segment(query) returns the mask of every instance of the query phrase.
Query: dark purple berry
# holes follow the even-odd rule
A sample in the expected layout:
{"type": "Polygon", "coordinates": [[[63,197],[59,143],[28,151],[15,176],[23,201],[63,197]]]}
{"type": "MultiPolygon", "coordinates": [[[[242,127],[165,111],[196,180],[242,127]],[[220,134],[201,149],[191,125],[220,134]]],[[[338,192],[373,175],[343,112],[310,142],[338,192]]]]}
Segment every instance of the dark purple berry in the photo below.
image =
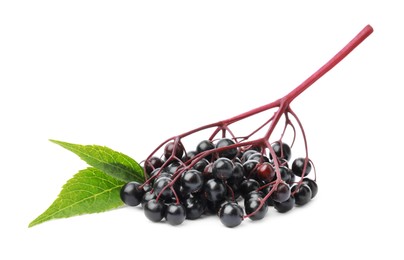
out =
{"type": "Polygon", "coordinates": [[[183,173],[181,177],[181,185],[183,188],[183,192],[187,193],[186,194],[198,192],[203,186],[203,178],[202,173],[194,169],[192,169],[183,173]]]}
{"type": "Polygon", "coordinates": [[[278,202],[274,202],[274,207],[277,211],[281,213],[285,213],[289,211],[294,207],[295,203],[295,198],[291,196],[289,199],[281,203],[278,202]]]}
{"type": "Polygon", "coordinates": [[[209,164],[209,161],[204,158],[202,158],[202,159],[195,163],[196,164],[192,167],[195,169],[201,172],[203,172],[205,170],[206,166],[210,165],[209,164]]]}
{"type": "Polygon", "coordinates": [[[152,199],[145,204],[144,209],[144,213],[148,219],[154,222],[158,222],[162,220],[165,214],[165,205],[161,200],[157,201],[154,199],[152,199]]]}
{"type": "MultiPolygon", "coordinates": [[[[211,141],[207,140],[203,140],[197,145],[196,150],[198,154],[199,154],[206,151],[211,150],[215,148],[214,144],[211,141]]],[[[204,157],[209,161],[211,161],[212,157],[212,154],[210,154],[204,157]]]]}
{"type": "Polygon", "coordinates": [[[213,163],[212,173],[214,177],[221,180],[225,180],[229,179],[232,175],[234,166],[231,160],[227,158],[223,157],[218,159],[213,163]]]}
{"type": "Polygon", "coordinates": [[[311,190],[312,194],[311,198],[314,198],[316,195],[318,191],[318,187],[317,183],[313,180],[308,178],[304,178],[303,181],[303,183],[309,186],[311,190]]]}
{"type": "Polygon", "coordinates": [[[221,222],[226,226],[231,228],[240,225],[243,220],[243,209],[236,203],[232,202],[228,202],[224,204],[223,204],[220,209],[218,213],[221,222]]]}
{"type": "Polygon", "coordinates": [[[291,150],[290,146],[285,143],[277,141],[272,144],[272,147],[274,151],[278,158],[283,159],[284,159],[287,161],[289,161],[291,157],[291,150]]]}
{"type": "Polygon", "coordinates": [[[194,196],[187,198],[184,202],[183,201],[186,212],[186,219],[194,220],[199,218],[204,212],[206,208],[206,201],[204,201],[204,199],[199,196],[194,196]]]}
{"type": "Polygon", "coordinates": [[[297,188],[298,186],[296,185],[292,187],[292,192],[293,196],[295,199],[295,204],[301,206],[305,205],[306,204],[310,201],[312,196],[312,192],[309,186],[303,183],[300,186],[298,190],[297,188]]]}
{"type": "Polygon", "coordinates": [[[206,198],[211,201],[215,202],[220,201],[224,199],[226,195],[226,188],[224,184],[220,181],[215,179],[211,179],[207,181],[204,186],[204,193],[206,198]]]}
{"type": "Polygon", "coordinates": [[[281,203],[285,201],[289,198],[291,193],[289,185],[285,184],[287,183],[280,183],[278,184],[276,189],[271,195],[271,197],[274,201],[279,202],[281,203]]]}
{"type": "Polygon", "coordinates": [[[145,169],[147,174],[150,174],[153,170],[162,166],[163,165],[163,161],[159,158],[157,157],[152,157],[147,161],[145,163],[145,169]]]}
{"type": "Polygon", "coordinates": [[[135,206],[139,205],[145,192],[141,187],[140,189],[141,184],[136,182],[129,182],[123,186],[120,191],[120,195],[121,199],[126,205],[131,206],[135,206]]]}
{"type": "MultiPolygon", "coordinates": [[[[299,177],[302,177],[303,169],[305,164],[305,158],[298,158],[294,160],[292,164],[292,170],[295,175],[299,177]]],[[[304,177],[308,175],[310,173],[311,169],[311,164],[307,158],[307,163],[304,175],[303,176],[304,177]]]]}
{"type": "Polygon", "coordinates": [[[144,209],[146,203],[151,200],[156,198],[156,194],[153,192],[149,191],[145,193],[142,198],[141,205],[144,209]]]}
{"type": "Polygon", "coordinates": [[[153,188],[155,194],[163,199],[167,199],[172,197],[173,195],[173,193],[169,186],[172,180],[168,177],[158,177],[154,183],[153,188]]]}
{"type": "Polygon", "coordinates": [[[259,184],[256,180],[252,179],[248,179],[246,180],[245,180],[241,183],[240,188],[241,195],[244,197],[246,197],[249,193],[258,189],[260,185],[259,184]]]}
{"type": "MultiPolygon", "coordinates": [[[[234,159],[236,156],[238,152],[238,149],[236,148],[233,148],[229,149],[218,152],[219,156],[220,157],[224,157],[230,159],[234,159]]],[[[232,140],[227,138],[221,138],[216,144],[216,148],[220,148],[230,146],[230,145],[234,145],[236,143],[232,140]]]]}
{"type": "MultiPolygon", "coordinates": [[[[245,203],[245,210],[247,214],[247,215],[252,213],[257,210],[260,206],[262,199],[258,198],[260,199],[251,199],[246,202],[245,203]]],[[[268,210],[268,207],[266,203],[262,203],[262,207],[255,213],[251,216],[250,215],[250,219],[255,220],[259,220],[265,217],[266,214],[268,210]]]]}
{"type": "Polygon", "coordinates": [[[167,161],[172,155],[173,155],[179,159],[181,159],[183,155],[184,151],[184,148],[181,143],[177,143],[175,146],[175,142],[169,142],[165,147],[164,152],[164,156],[167,161]]]}
{"type": "Polygon", "coordinates": [[[178,225],[182,223],[183,223],[186,218],[186,212],[185,207],[181,204],[176,204],[172,203],[168,205],[165,212],[165,217],[168,223],[172,225],[178,225]]]}

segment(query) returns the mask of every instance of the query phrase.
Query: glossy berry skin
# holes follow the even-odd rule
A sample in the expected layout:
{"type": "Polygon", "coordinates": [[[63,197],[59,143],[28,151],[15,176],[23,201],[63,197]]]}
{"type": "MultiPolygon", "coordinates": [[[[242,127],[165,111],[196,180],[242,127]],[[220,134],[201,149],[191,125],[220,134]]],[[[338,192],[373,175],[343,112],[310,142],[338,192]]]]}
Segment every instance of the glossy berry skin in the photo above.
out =
{"type": "MultiPolygon", "coordinates": [[[[229,159],[233,159],[237,156],[238,152],[237,148],[234,148],[225,150],[219,152],[219,157],[224,157],[229,159]]],[[[233,140],[226,138],[222,138],[216,143],[215,147],[218,148],[226,147],[232,145],[236,144],[235,143],[233,140]]]]}
{"type": "Polygon", "coordinates": [[[271,194],[271,198],[275,201],[281,203],[285,201],[290,197],[291,191],[289,187],[290,186],[285,183],[281,182],[277,187],[277,189],[271,194]]]}
{"type": "Polygon", "coordinates": [[[179,168],[181,165],[180,166],[179,162],[175,162],[177,161],[173,162],[170,164],[164,169],[165,171],[166,172],[172,175],[176,173],[176,172],[179,168]]]}
{"type": "Polygon", "coordinates": [[[195,151],[188,151],[182,158],[181,160],[184,162],[185,162],[194,158],[197,154],[197,152],[195,151]]]}
{"type": "Polygon", "coordinates": [[[236,203],[232,202],[228,202],[224,204],[223,204],[219,210],[218,214],[221,222],[227,227],[231,228],[240,225],[243,220],[243,209],[236,203]]]}
{"type": "Polygon", "coordinates": [[[278,142],[273,143],[272,146],[273,149],[278,158],[283,159],[284,159],[287,161],[289,161],[291,159],[291,155],[292,155],[290,146],[285,143],[277,141],[278,142]]]}
{"type": "Polygon", "coordinates": [[[240,188],[241,195],[245,198],[249,193],[258,189],[260,185],[259,184],[256,180],[252,179],[247,179],[242,182],[240,188]]]}
{"type": "Polygon", "coordinates": [[[204,158],[202,158],[202,159],[195,163],[195,165],[193,167],[194,169],[199,171],[202,172],[205,170],[206,166],[208,166],[209,165],[209,161],[204,158]]]}
{"type": "Polygon", "coordinates": [[[257,152],[258,151],[252,150],[249,150],[245,151],[241,157],[241,162],[243,163],[249,160],[247,159],[253,154],[257,152]]]}
{"type": "Polygon", "coordinates": [[[207,199],[213,202],[217,202],[222,200],[225,198],[226,194],[226,188],[224,184],[220,181],[215,179],[211,179],[207,181],[204,186],[204,192],[206,199],[207,199]]]}
{"type": "Polygon", "coordinates": [[[144,209],[145,204],[149,201],[156,198],[156,194],[153,192],[149,191],[145,193],[142,198],[141,203],[141,205],[144,209]]]}
{"type": "Polygon", "coordinates": [[[221,180],[225,180],[229,179],[232,175],[234,166],[232,161],[230,159],[223,157],[216,160],[213,165],[212,172],[214,178],[221,180]]]}
{"type": "Polygon", "coordinates": [[[193,220],[200,218],[200,217],[204,212],[206,208],[206,201],[202,200],[204,199],[198,196],[194,196],[196,197],[190,197],[186,199],[183,203],[186,211],[186,219],[193,220]]]}
{"type": "Polygon", "coordinates": [[[295,199],[295,204],[301,206],[302,206],[306,204],[311,200],[312,194],[310,187],[307,185],[302,183],[302,184],[297,191],[297,187],[299,187],[296,185],[292,187],[292,192],[293,196],[295,199]]]}
{"type": "MultiPolygon", "coordinates": [[[[211,141],[207,140],[203,140],[197,145],[196,150],[198,154],[203,152],[206,151],[211,150],[215,148],[214,144],[211,141]]],[[[205,157],[208,161],[211,161],[212,158],[212,154],[210,154],[205,157]]]]}
{"type": "Polygon", "coordinates": [[[258,152],[255,153],[249,156],[248,160],[254,160],[258,162],[269,162],[269,161],[268,157],[265,156],[258,152]]]}
{"type": "Polygon", "coordinates": [[[183,189],[183,192],[187,194],[192,193],[194,193],[200,190],[203,186],[203,177],[201,172],[194,169],[192,169],[183,173],[181,177],[181,185],[183,189]]]}
{"type": "MultiPolygon", "coordinates": [[[[245,210],[247,214],[251,214],[252,213],[259,208],[261,200],[262,199],[251,199],[245,202],[245,210]]],[[[268,207],[266,203],[263,203],[262,207],[257,211],[254,215],[250,216],[250,219],[255,220],[259,220],[265,217],[266,214],[268,210],[268,207]]]]}
{"type": "Polygon", "coordinates": [[[171,179],[168,177],[159,177],[154,183],[153,188],[154,192],[157,196],[161,195],[159,196],[163,199],[171,198],[173,195],[172,190],[168,187],[167,186],[171,183],[171,179]],[[165,188],[166,186],[167,188],[165,188]],[[164,188],[164,192],[163,190],[164,188]]]}
{"type": "Polygon", "coordinates": [[[161,200],[157,201],[154,199],[152,199],[145,204],[144,209],[144,213],[146,217],[150,220],[154,222],[158,222],[162,220],[165,214],[165,205],[161,200]]]}
{"type": "Polygon", "coordinates": [[[156,157],[151,157],[145,164],[145,169],[147,174],[150,174],[153,170],[162,166],[163,165],[163,161],[160,158],[156,157]]]}
{"type": "Polygon", "coordinates": [[[186,218],[186,211],[185,207],[181,204],[176,204],[172,203],[167,206],[165,213],[165,217],[168,223],[172,225],[178,225],[183,223],[186,218]]]}
{"type": "Polygon", "coordinates": [[[313,180],[308,178],[304,178],[303,181],[303,183],[309,186],[311,190],[312,194],[311,198],[314,198],[316,195],[318,191],[318,187],[317,183],[313,180]]]}
{"type": "Polygon", "coordinates": [[[141,187],[140,189],[141,184],[136,182],[129,182],[123,186],[120,191],[120,197],[121,199],[126,205],[131,206],[135,206],[139,205],[145,192],[141,187]]]}
{"type": "MultiPolygon", "coordinates": [[[[305,161],[305,158],[298,158],[294,160],[292,164],[292,170],[295,175],[299,177],[303,176],[302,175],[305,161]]],[[[310,173],[311,169],[311,164],[308,160],[307,162],[306,169],[304,174],[303,177],[307,176],[310,173]]]]}
{"type": "Polygon", "coordinates": [[[258,198],[262,199],[265,196],[263,192],[259,191],[253,191],[249,193],[245,196],[244,200],[245,198],[245,201],[248,201],[250,199],[260,199],[258,198]]]}
{"type": "Polygon", "coordinates": [[[259,179],[266,183],[269,183],[275,179],[276,175],[276,173],[273,167],[270,163],[266,162],[258,164],[258,166],[256,172],[256,174],[258,178],[259,179]]]}
{"type": "Polygon", "coordinates": [[[289,185],[293,183],[295,179],[295,176],[291,170],[284,166],[280,166],[282,167],[279,167],[281,178],[285,183],[289,184],[289,185]]]}
{"type": "Polygon", "coordinates": [[[274,208],[280,213],[285,213],[289,211],[294,208],[295,202],[295,198],[293,197],[289,197],[289,199],[281,203],[277,202],[274,202],[274,208]]]}
{"type": "Polygon", "coordinates": [[[255,160],[247,160],[243,165],[245,176],[247,178],[254,178],[256,175],[256,173],[259,162],[255,160]]]}
{"type": "Polygon", "coordinates": [[[168,159],[173,155],[179,159],[181,159],[183,155],[184,151],[184,149],[181,143],[177,143],[177,145],[176,146],[174,142],[171,142],[167,144],[164,149],[164,155],[165,159],[168,159]]]}

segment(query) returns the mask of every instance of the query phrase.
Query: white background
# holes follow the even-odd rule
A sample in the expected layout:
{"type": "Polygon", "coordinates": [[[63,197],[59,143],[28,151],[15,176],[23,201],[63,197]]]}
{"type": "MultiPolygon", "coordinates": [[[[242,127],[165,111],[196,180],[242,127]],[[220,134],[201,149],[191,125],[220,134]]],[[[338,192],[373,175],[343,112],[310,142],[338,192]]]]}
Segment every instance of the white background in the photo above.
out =
{"type": "MultiPolygon", "coordinates": [[[[377,259],[402,259],[403,216],[401,212],[403,175],[402,161],[403,133],[402,121],[403,55],[403,14],[396,1],[260,1],[1,1],[0,6],[0,196],[1,208],[0,235],[1,241],[0,259],[40,258],[45,259],[139,259],[143,253],[152,259],[180,258],[273,259],[337,259],[373,257],[377,259]],[[47,140],[55,139],[76,143],[105,145],[127,154],[140,161],[156,146],[167,138],[198,126],[230,117],[279,98],[295,87],[330,58],[367,24],[371,24],[376,31],[340,64],[293,102],[292,106],[305,126],[311,156],[318,170],[319,194],[310,204],[284,215],[271,210],[263,221],[255,222],[247,220],[235,229],[225,228],[217,218],[210,217],[173,227],[163,223],[155,224],[148,221],[141,210],[125,208],[104,213],[51,221],[29,229],[27,224],[45,210],[56,197],[64,183],[86,165],[77,157],[47,140]]],[[[259,121],[248,123],[245,128],[257,125],[259,121]]],[[[296,157],[303,151],[293,151],[296,157]]]]}

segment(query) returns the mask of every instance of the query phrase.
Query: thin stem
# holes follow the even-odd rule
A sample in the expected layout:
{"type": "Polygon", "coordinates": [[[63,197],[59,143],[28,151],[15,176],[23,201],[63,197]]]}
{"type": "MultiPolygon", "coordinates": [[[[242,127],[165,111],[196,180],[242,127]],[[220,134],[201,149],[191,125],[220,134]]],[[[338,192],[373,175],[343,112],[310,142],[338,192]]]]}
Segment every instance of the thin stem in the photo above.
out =
{"type": "Polygon", "coordinates": [[[298,96],[320,78],[330,70],[341,61],[352,51],[362,42],[373,32],[373,28],[369,25],[367,25],[342,49],[333,57],[325,64],[308,78],[282,99],[290,103],[298,96]]]}

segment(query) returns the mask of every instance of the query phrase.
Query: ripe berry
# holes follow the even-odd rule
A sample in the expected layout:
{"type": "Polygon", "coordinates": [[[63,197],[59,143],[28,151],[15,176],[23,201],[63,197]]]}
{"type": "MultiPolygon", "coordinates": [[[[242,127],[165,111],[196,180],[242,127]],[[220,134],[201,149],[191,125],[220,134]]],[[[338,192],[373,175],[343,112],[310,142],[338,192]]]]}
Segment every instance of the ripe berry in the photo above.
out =
{"type": "Polygon", "coordinates": [[[284,182],[290,185],[290,184],[294,182],[295,178],[295,176],[291,170],[284,166],[280,166],[282,167],[279,167],[281,178],[284,182]]]}
{"type": "Polygon", "coordinates": [[[176,204],[172,203],[168,205],[166,209],[165,217],[168,223],[172,225],[178,225],[182,223],[183,223],[186,218],[186,212],[185,207],[181,204],[176,204]]]}
{"type": "MultiPolygon", "coordinates": [[[[247,214],[251,214],[252,213],[258,209],[262,200],[263,199],[251,199],[246,202],[245,203],[245,210],[247,214]]],[[[268,210],[268,207],[266,203],[263,203],[261,208],[254,214],[251,217],[250,215],[250,219],[255,220],[259,220],[265,217],[266,214],[268,210]]]]}
{"type": "Polygon", "coordinates": [[[173,155],[179,159],[181,159],[184,152],[184,148],[181,143],[177,143],[177,145],[175,145],[175,142],[169,142],[165,147],[164,152],[164,156],[167,160],[173,155]]]}
{"type": "Polygon", "coordinates": [[[240,225],[243,220],[243,209],[236,203],[232,202],[228,202],[224,204],[223,204],[220,209],[218,213],[220,220],[225,226],[230,227],[234,227],[240,225]]]}
{"type": "MultiPolygon", "coordinates": [[[[295,175],[299,177],[301,177],[302,175],[305,162],[305,158],[298,158],[294,160],[292,166],[292,170],[295,175]]],[[[304,177],[308,175],[310,173],[311,169],[311,164],[307,159],[306,171],[305,169],[304,177]]]]}
{"type": "Polygon", "coordinates": [[[306,204],[310,201],[312,196],[312,192],[309,186],[305,184],[302,183],[302,184],[297,191],[297,187],[299,187],[296,185],[292,187],[292,192],[293,196],[295,199],[295,204],[301,206],[305,205],[306,204]]]}
{"type": "Polygon", "coordinates": [[[145,204],[144,211],[145,214],[148,219],[154,222],[158,222],[162,220],[165,214],[165,205],[161,200],[157,201],[154,199],[152,199],[145,204]]]}
{"type": "Polygon", "coordinates": [[[249,193],[245,196],[244,200],[245,198],[245,201],[249,201],[248,200],[253,198],[256,199],[260,198],[261,199],[265,196],[263,192],[261,191],[253,191],[249,193]]]}
{"type": "Polygon", "coordinates": [[[254,153],[248,157],[248,160],[254,160],[258,162],[267,162],[271,161],[266,156],[261,154],[262,153],[257,152],[255,153],[254,153]]]}
{"type": "Polygon", "coordinates": [[[158,177],[153,186],[153,189],[156,195],[158,196],[160,195],[162,199],[164,199],[171,198],[173,195],[172,191],[169,186],[168,188],[167,186],[171,183],[171,179],[168,177],[158,177]],[[163,190],[164,188],[164,192],[163,190]]]}
{"type": "Polygon", "coordinates": [[[224,184],[220,181],[215,179],[211,179],[207,181],[204,186],[204,193],[206,198],[211,201],[215,202],[220,201],[224,199],[226,195],[226,188],[224,184]]]}
{"type": "MultiPolygon", "coordinates": [[[[203,152],[206,151],[214,149],[215,147],[211,141],[207,140],[203,140],[197,145],[196,150],[198,154],[203,152]]],[[[209,154],[209,155],[205,157],[208,161],[211,161],[212,157],[212,154],[209,154]]]]}
{"type": "Polygon", "coordinates": [[[258,189],[260,185],[259,184],[256,180],[252,179],[249,179],[245,180],[241,183],[240,188],[241,195],[245,198],[249,193],[258,189]]]}
{"type": "Polygon", "coordinates": [[[190,194],[188,193],[193,193],[198,191],[202,188],[203,184],[203,178],[201,172],[198,171],[194,169],[192,169],[183,173],[181,177],[181,185],[185,193],[190,194]]]}
{"type": "Polygon", "coordinates": [[[204,212],[206,208],[206,201],[205,201],[199,196],[194,196],[187,198],[184,202],[183,201],[186,212],[186,219],[195,220],[193,219],[198,219],[204,212]]]}
{"type": "Polygon", "coordinates": [[[283,159],[284,159],[287,161],[289,161],[291,157],[291,150],[290,146],[285,143],[277,141],[272,144],[272,147],[274,151],[278,158],[283,159]]]}
{"type": "Polygon", "coordinates": [[[177,171],[181,166],[180,162],[174,161],[165,168],[165,172],[166,172],[172,175],[176,173],[177,171]]]}
{"type": "Polygon", "coordinates": [[[289,199],[281,203],[278,202],[274,202],[274,207],[277,211],[281,213],[285,213],[289,211],[294,207],[295,203],[295,198],[291,196],[289,199]]]}
{"type": "Polygon", "coordinates": [[[285,183],[280,182],[277,188],[271,195],[271,197],[274,201],[282,203],[283,202],[287,200],[290,196],[291,192],[289,187],[290,186],[285,183]]]}
{"type": "Polygon", "coordinates": [[[244,170],[246,179],[247,178],[253,178],[257,175],[256,174],[258,163],[258,161],[254,160],[247,160],[243,165],[244,170]]]}
{"type": "Polygon", "coordinates": [[[154,156],[155,157],[151,157],[148,161],[145,162],[145,169],[147,174],[150,174],[153,170],[162,166],[163,165],[163,161],[159,158],[154,156]]]}
{"type": "MultiPolygon", "coordinates": [[[[238,150],[237,148],[234,148],[225,150],[219,152],[219,157],[224,157],[230,159],[234,159],[236,156],[238,152],[238,150]]],[[[220,148],[225,147],[232,145],[236,144],[235,143],[233,140],[226,138],[221,138],[216,144],[216,148],[220,148]]]]}
{"type": "Polygon", "coordinates": [[[252,150],[248,150],[244,152],[241,158],[241,162],[243,163],[246,162],[251,155],[257,152],[258,151],[252,150]]]}
{"type": "Polygon", "coordinates": [[[197,152],[195,151],[188,151],[182,158],[181,160],[184,162],[185,162],[194,158],[197,154],[197,152]]]}
{"type": "Polygon", "coordinates": [[[238,185],[239,184],[242,182],[245,175],[245,172],[243,167],[242,164],[237,162],[238,163],[234,163],[234,167],[233,168],[231,177],[227,181],[238,185]]]}
{"type": "Polygon", "coordinates": [[[195,169],[201,172],[203,172],[205,170],[206,166],[210,165],[209,164],[209,161],[204,158],[203,158],[197,162],[193,167],[195,169]]]}
{"type": "Polygon", "coordinates": [[[156,198],[156,194],[153,192],[149,191],[145,193],[142,198],[141,202],[141,206],[144,208],[146,203],[151,200],[156,198]]]}
{"type": "Polygon", "coordinates": [[[266,183],[269,183],[275,179],[276,175],[276,173],[274,169],[270,163],[266,162],[265,162],[261,164],[258,164],[257,170],[257,174],[256,174],[259,179],[266,183]]]}
{"type": "Polygon", "coordinates": [[[120,195],[121,199],[126,205],[131,206],[135,206],[139,205],[145,192],[141,187],[140,189],[140,184],[136,182],[129,182],[123,186],[120,191],[120,195]]]}
{"type": "Polygon", "coordinates": [[[311,198],[314,198],[316,195],[318,191],[318,187],[316,182],[313,180],[308,178],[304,178],[303,181],[303,183],[309,186],[311,190],[312,194],[311,198]]]}
{"type": "Polygon", "coordinates": [[[227,158],[223,157],[216,160],[213,165],[212,172],[213,176],[218,179],[222,180],[226,180],[230,178],[232,175],[234,166],[231,160],[227,158]]]}

